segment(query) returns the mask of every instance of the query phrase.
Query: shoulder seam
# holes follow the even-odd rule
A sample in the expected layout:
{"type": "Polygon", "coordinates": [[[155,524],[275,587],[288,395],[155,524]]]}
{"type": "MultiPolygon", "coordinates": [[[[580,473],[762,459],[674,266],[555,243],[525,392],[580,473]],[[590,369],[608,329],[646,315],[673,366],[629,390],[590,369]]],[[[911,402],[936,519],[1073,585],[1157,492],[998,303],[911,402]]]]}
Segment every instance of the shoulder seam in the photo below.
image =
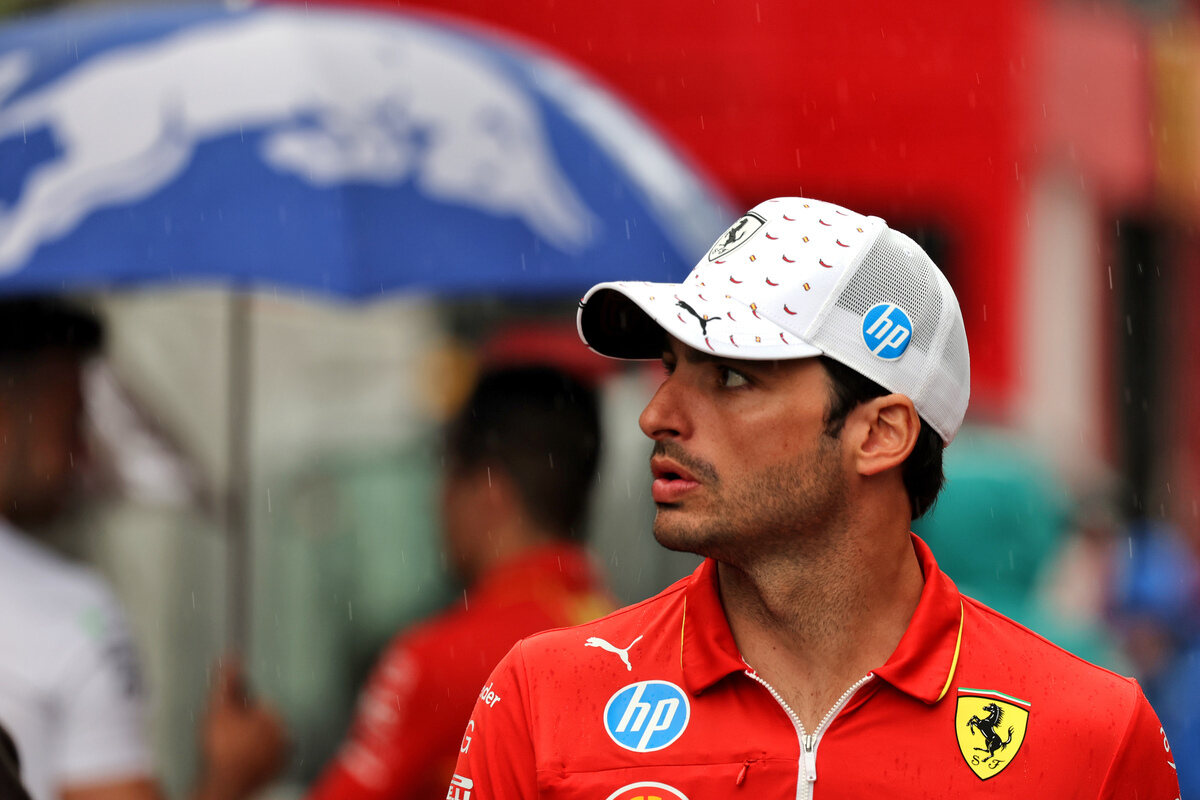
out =
{"type": "Polygon", "coordinates": [[[1126,686],[1135,685],[1136,681],[1132,678],[1121,674],[1102,666],[1086,660],[1051,641],[1035,631],[1010,618],[981,602],[967,595],[960,593],[960,597],[968,604],[998,621],[1005,623],[1035,638],[1047,646],[1091,669],[1111,676],[1126,686]]]}
{"type": "Polygon", "coordinates": [[[1127,724],[1114,750],[1100,787],[1100,797],[1104,797],[1111,776],[1116,766],[1118,757],[1122,752],[1134,729],[1139,709],[1139,700],[1143,698],[1140,687],[1133,681],[1135,692],[1127,724]]]}
{"type": "Polygon", "coordinates": [[[533,709],[530,696],[531,685],[527,669],[527,660],[524,654],[524,640],[519,640],[514,648],[520,663],[521,702],[524,710],[525,724],[524,734],[528,739],[536,774],[538,757],[535,738],[532,734],[533,722],[533,709]]]}
{"type": "Polygon", "coordinates": [[[633,612],[650,603],[663,600],[684,590],[687,585],[687,580],[681,580],[651,597],[642,600],[636,603],[619,608],[600,618],[579,624],[546,629],[522,638],[519,643],[528,642],[559,631],[574,629],[589,628],[633,612]]]}

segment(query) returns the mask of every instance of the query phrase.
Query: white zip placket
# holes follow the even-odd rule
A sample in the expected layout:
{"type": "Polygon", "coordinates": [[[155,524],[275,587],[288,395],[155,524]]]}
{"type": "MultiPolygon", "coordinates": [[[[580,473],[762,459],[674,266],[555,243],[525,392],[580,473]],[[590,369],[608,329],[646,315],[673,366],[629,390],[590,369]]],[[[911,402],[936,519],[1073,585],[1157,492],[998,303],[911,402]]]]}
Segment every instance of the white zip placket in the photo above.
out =
{"type": "Polygon", "coordinates": [[[817,726],[813,734],[809,735],[805,730],[798,716],[771,685],[763,679],[752,669],[746,669],[745,674],[767,689],[771,695],[787,714],[793,724],[801,747],[800,752],[799,774],[797,780],[797,800],[812,800],[817,777],[816,766],[817,751],[822,738],[832,721],[859,689],[873,678],[873,673],[869,673],[852,685],[826,713],[817,726]]]}

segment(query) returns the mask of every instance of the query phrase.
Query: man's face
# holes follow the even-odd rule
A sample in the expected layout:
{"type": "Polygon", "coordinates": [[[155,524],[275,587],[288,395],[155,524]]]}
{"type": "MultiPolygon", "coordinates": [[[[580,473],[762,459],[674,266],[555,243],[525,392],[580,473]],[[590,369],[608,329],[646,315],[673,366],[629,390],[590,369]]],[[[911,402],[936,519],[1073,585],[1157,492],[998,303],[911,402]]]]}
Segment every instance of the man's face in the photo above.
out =
{"type": "Polygon", "coordinates": [[[667,376],[639,419],[642,431],[656,442],[650,465],[655,478],[652,491],[658,509],[654,527],[655,538],[667,548],[699,553],[733,563],[802,543],[806,537],[818,536],[843,509],[846,490],[845,458],[840,440],[825,435],[823,421],[830,390],[827,373],[815,358],[772,362],[735,360],[711,357],[670,338],[663,360],[667,376]]]}
{"type": "Polygon", "coordinates": [[[40,358],[35,365],[21,372],[1,411],[4,426],[3,460],[4,501],[10,506],[0,511],[17,524],[33,526],[50,521],[70,499],[76,477],[86,455],[82,430],[83,401],[81,387],[81,366],[78,358],[71,354],[51,352],[40,358]]]}

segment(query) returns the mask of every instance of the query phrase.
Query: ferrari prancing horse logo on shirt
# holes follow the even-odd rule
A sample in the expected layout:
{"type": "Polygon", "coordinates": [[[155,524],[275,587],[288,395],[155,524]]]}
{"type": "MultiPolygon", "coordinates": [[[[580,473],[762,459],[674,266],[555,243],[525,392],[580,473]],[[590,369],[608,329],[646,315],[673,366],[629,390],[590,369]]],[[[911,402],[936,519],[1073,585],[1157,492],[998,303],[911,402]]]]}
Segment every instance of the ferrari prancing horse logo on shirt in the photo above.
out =
{"type": "Polygon", "coordinates": [[[1025,737],[1029,715],[1030,703],[995,691],[960,688],[955,716],[955,730],[960,751],[969,766],[981,780],[986,780],[1002,772],[1017,754],[1025,737]]]}

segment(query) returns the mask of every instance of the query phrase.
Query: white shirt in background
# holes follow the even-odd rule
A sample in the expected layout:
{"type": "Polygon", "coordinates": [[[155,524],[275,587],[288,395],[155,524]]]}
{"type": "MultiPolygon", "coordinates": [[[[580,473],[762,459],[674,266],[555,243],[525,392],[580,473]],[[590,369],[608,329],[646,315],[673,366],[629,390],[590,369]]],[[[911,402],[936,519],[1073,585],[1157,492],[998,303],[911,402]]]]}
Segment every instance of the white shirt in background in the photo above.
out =
{"type": "Polygon", "coordinates": [[[143,688],[134,644],[123,614],[109,586],[95,571],[68,561],[0,520],[0,722],[10,731],[20,754],[22,778],[34,800],[54,800],[63,786],[106,782],[152,774],[152,756],[145,740],[143,688]]]}

